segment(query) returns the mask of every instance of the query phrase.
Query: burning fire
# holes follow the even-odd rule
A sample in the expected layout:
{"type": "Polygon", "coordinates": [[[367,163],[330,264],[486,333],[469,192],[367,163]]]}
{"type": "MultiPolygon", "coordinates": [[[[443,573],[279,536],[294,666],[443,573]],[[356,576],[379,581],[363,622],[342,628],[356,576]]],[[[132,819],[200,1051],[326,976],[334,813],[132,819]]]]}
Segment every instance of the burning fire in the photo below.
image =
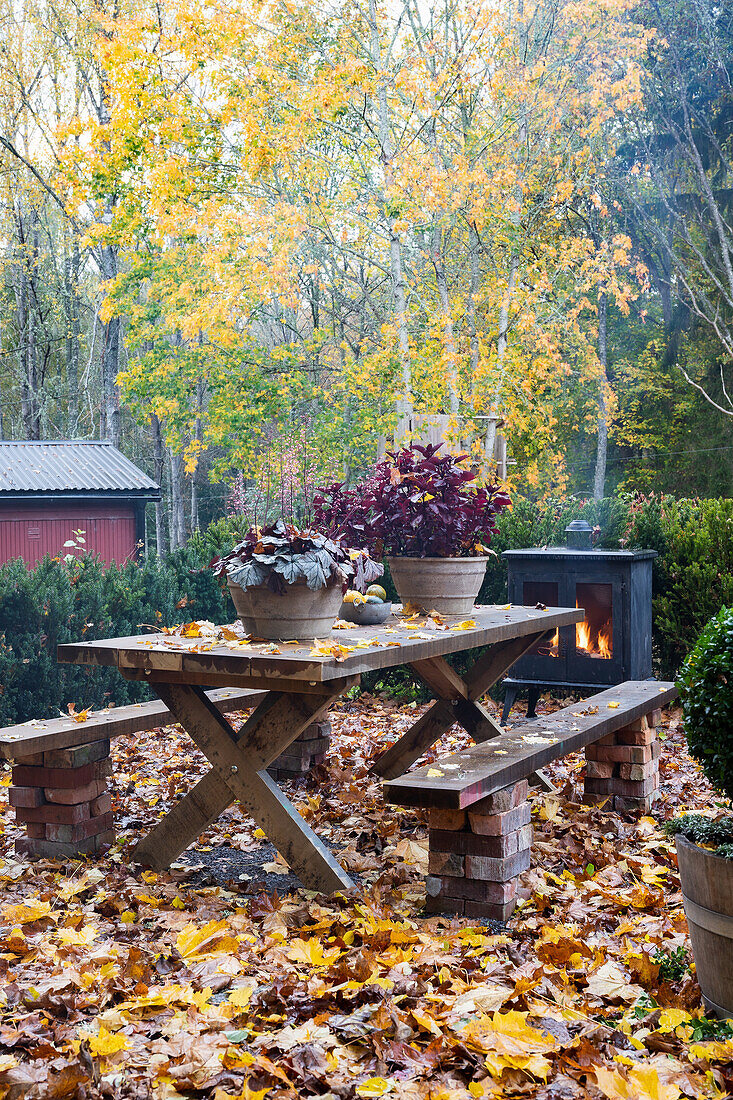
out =
{"type": "MultiPolygon", "coordinates": [[[[589,622],[585,621],[576,624],[576,650],[580,651],[584,656],[601,659],[612,659],[612,632],[611,624],[607,623],[602,626],[594,638],[589,622]]],[[[559,656],[559,629],[556,630],[550,641],[547,655],[554,657],[559,656]]]]}
{"type": "Polygon", "coordinates": [[[576,624],[576,649],[582,651],[585,655],[605,659],[610,659],[612,654],[611,626],[607,623],[599,628],[597,635],[593,637],[590,625],[586,620],[581,623],[576,624]]]}

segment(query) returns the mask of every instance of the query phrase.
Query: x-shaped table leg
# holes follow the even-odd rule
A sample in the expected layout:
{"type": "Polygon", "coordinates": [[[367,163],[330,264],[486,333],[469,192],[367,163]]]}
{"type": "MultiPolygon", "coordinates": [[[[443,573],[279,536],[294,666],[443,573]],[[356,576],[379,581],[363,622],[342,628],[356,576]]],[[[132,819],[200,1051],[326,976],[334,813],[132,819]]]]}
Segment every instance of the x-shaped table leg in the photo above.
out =
{"type": "Polygon", "coordinates": [[[411,663],[412,668],[438,697],[433,704],[394,745],[382,753],[372,765],[371,772],[385,779],[393,779],[401,775],[456,722],[460,723],[476,743],[502,734],[502,728],[477,700],[508,671],[511,666],[549,632],[542,632],[494,644],[481,655],[463,679],[441,656],[411,663]]]}
{"type": "Polygon", "coordinates": [[[172,714],[212,764],[212,768],[138,845],[133,855],[137,861],[162,870],[183,851],[235,800],[240,801],[306,886],[327,892],[352,888],[354,883],[264,769],[349,686],[350,681],[324,695],[304,695],[271,691],[237,733],[199,687],[155,682],[155,689],[172,714]]]}

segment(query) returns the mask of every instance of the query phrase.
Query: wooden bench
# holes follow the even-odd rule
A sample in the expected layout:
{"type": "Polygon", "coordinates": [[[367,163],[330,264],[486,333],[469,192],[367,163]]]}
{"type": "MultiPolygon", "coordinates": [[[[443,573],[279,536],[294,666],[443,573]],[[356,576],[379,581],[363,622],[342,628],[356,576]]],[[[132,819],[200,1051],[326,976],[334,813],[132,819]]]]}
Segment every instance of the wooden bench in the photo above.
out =
{"type": "Polygon", "coordinates": [[[501,735],[390,780],[383,785],[386,802],[428,809],[430,856],[426,907],[433,912],[448,912],[506,920],[515,907],[518,877],[529,867],[532,836],[527,778],[553,760],[582,749],[587,753],[583,800],[621,811],[648,812],[659,791],[659,754],[661,745],[655,732],[663,707],[678,695],[674,684],[651,681],[630,681],[556,712],[504,731],[501,735]]]}
{"type": "MultiPolygon", "coordinates": [[[[66,858],[99,852],[113,840],[112,804],[106,781],[110,773],[110,739],[147,731],[175,720],[163,702],[157,700],[89,713],[83,721],[68,717],[33,721],[0,729],[0,758],[13,762],[9,802],[15,809],[17,820],[25,825],[26,835],[15,843],[17,852],[32,858],[66,858]]],[[[266,693],[255,689],[222,688],[206,693],[221,713],[254,707],[261,702],[266,693]]]]}

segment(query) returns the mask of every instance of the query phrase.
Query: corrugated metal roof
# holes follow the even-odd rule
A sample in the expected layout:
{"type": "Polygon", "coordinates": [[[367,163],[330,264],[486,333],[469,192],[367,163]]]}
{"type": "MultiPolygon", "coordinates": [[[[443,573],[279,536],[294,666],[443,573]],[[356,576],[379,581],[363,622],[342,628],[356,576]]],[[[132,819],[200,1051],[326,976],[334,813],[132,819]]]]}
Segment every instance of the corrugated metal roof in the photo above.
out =
{"type": "Polygon", "coordinates": [[[0,441],[0,493],[15,493],[109,491],[118,492],[148,490],[155,492],[160,488],[154,482],[110,443],[103,441],[0,441]]]}

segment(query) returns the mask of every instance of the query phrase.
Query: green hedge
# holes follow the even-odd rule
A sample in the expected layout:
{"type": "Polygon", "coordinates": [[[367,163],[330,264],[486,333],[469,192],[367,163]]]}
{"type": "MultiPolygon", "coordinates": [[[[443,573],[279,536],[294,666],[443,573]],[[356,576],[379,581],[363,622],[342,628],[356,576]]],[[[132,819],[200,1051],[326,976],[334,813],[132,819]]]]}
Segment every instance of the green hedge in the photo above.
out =
{"type": "Polygon", "coordinates": [[[222,621],[232,615],[211,573],[202,570],[199,555],[187,548],[162,561],[152,559],[142,565],[107,566],[89,555],[69,564],[48,557],[30,572],[19,559],[0,566],[0,725],[57,715],[72,703],[79,709],[141,700],[150,697],[146,685],[124,681],[115,670],[58,664],[55,657],[58,643],[141,633],[148,627],[168,626],[186,619],[203,618],[222,621]]]}
{"type": "MultiPolygon", "coordinates": [[[[187,546],[161,560],[153,558],[143,564],[107,567],[88,555],[70,563],[47,558],[32,573],[18,560],[0,567],[0,725],[55,715],[71,702],[79,709],[113,702],[118,705],[148,697],[145,685],[123,681],[115,671],[56,664],[56,646],[64,642],[140,633],[145,629],[195,619],[223,622],[233,618],[233,608],[208,569],[209,562],[244,533],[245,519],[236,517],[218,522],[190,540],[187,546]]],[[[655,672],[671,679],[706,623],[724,606],[733,606],[733,501],[728,499],[698,501],[620,496],[599,501],[553,500],[537,504],[519,498],[510,512],[501,516],[493,547],[499,555],[503,549],[564,543],[564,528],[571,519],[582,517],[601,528],[599,544],[608,548],[641,547],[655,549],[653,605],[655,672]]],[[[500,557],[490,569],[480,597],[483,602],[506,601],[506,569],[500,557]]]]}

